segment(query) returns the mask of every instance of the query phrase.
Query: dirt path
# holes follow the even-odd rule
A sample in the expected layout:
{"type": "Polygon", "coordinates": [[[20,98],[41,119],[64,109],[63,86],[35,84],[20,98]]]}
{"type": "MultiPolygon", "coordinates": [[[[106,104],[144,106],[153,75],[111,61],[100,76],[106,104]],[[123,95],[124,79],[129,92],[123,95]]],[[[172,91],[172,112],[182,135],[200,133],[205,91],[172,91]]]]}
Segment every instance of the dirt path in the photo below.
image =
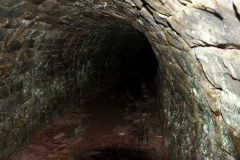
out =
{"type": "Polygon", "coordinates": [[[57,116],[28,138],[27,142],[11,156],[9,160],[78,160],[82,159],[91,160],[111,160],[109,159],[120,160],[136,159],[143,160],[165,160],[165,152],[162,137],[160,133],[158,114],[155,98],[150,95],[149,89],[142,87],[141,94],[138,96],[134,97],[122,91],[116,90],[107,91],[96,96],[89,102],[83,105],[75,104],[65,109],[57,116]]]}

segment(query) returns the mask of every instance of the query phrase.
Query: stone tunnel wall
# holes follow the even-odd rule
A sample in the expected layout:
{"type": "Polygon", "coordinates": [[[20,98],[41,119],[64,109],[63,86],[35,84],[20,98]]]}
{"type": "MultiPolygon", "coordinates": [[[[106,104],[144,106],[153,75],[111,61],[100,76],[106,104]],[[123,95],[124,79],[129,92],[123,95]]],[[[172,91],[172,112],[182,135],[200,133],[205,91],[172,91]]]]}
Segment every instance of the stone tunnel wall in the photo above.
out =
{"type": "MultiPolygon", "coordinates": [[[[123,22],[99,22],[93,19],[89,22],[87,18],[72,24],[63,20],[54,21],[51,16],[41,15],[45,18],[36,18],[29,12],[25,18],[20,17],[27,8],[27,6],[35,11],[35,4],[27,3],[26,7],[22,8],[14,13],[11,11],[1,10],[0,39],[1,48],[0,57],[0,159],[4,157],[10,153],[25,141],[28,135],[38,128],[41,124],[49,120],[51,116],[58,112],[66,103],[76,99],[81,100],[86,100],[87,96],[97,91],[100,85],[103,89],[105,84],[113,83],[110,78],[117,69],[113,67],[118,63],[116,57],[123,50],[117,49],[124,45],[130,53],[139,52],[133,44],[142,44],[143,37],[130,26],[123,22]],[[106,66],[110,69],[105,70],[106,66]]],[[[61,9],[55,11],[61,13],[61,9]]],[[[81,14],[75,16],[81,17],[81,14]]]]}
{"type": "MultiPolygon", "coordinates": [[[[28,134],[33,128],[23,127],[22,122],[28,119],[32,126],[38,124],[41,116],[39,108],[45,108],[50,105],[42,102],[50,102],[51,98],[64,96],[68,93],[68,89],[83,88],[84,82],[90,82],[88,76],[91,71],[91,52],[79,51],[68,51],[82,46],[91,40],[92,30],[103,27],[102,33],[108,32],[109,23],[118,26],[126,22],[132,25],[147,37],[155,53],[159,63],[159,104],[162,109],[162,119],[159,123],[163,124],[164,140],[169,152],[169,159],[239,159],[240,145],[239,78],[240,36],[240,3],[236,0],[147,0],[123,0],[119,1],[111,0],[89,0],[84,1],[72,0],[55,1],[51,0],[14,0],[10,2],[0,0],[0,17],[1,27],[0,31],[1,49],[1,73],[1,90],[0,94],[1,102],[0,110],[2,114],[1,124],[0,148],[11,146],[3,150],[0,155],[7,153],[23,140],[19,133],[28,134]],[[78,58],[74,58],[75,53],[79,53],[80,58],[83,53],[87,56],[83,61],[76,62],[78,58]],[[56,50],[50,48],[57,48],[61,50],[58,55],[56,50]],[[60,47],[54,45],[59,39],[60,47]],[[46,65],[50,61],[57,62],[46,65]],[[49,51],[42,53],[41,49],[49,51]],[[33,43],[31,39],[38,40],[33,43]],[[51,80],[46,79],[51,75],[51,80]],[[66,37],[66,43],[62,37],[66,37]],[[61,69],[62,63],[65,68],[61,69]],[[46,43],[51,45],[41,45],[46,43]],[[39,79],[41,83],[36,83],[39,79]],[[53,74],[58,70],[57,74],[53,74]]],[[[114,31],[119,32],[119,28],[114,31]]]]}
{"type": "Polygon", "coordinates": [[[131,15],[137,20],[133,24],[147,36],[159,60],[159,99],[160,105],[163,109],[163,127],[166,145],[169,150],[169,159],[240,159],[240,134],[239,125],[240,119],[239,104],[239,84],[238,69],[240,65],[239,60],[239,48],[240,44],[239,37],[239,29],[240,19],[239,2],[234,0],[220,0],[216,1],[174,0],[169,1],[161,0],[126,0],[125,3],[117,3],[123,7],[125,12],[131,15]]]}
{"type": "Polygon", "coordinates": [[[69,31],[61,30],[57,28],[54,29],[49,25],[41,23],[29,24],[28,22],[9,20],[2,24],[1,35],[6,35],[1,38],[1,63],[0,102],[1,100],[0,109],[1,116],[0,133],[0,157],[10,153],[25,140],[28,135],[37,128],[42,123],[49,119],[49,117],[62,107],[63,102],[70,101],[75,95],[82,98],[89,86],[93,86],[89,80],[93,71],[90,66],[91,62],[91,54],[85,52],[84,45],[88,45],[92,40],[92,34],[88,34],[83,32],[74,33],[69,31]],[[88,41],[80,41],[82,37],[87,37],[88,41]]]}

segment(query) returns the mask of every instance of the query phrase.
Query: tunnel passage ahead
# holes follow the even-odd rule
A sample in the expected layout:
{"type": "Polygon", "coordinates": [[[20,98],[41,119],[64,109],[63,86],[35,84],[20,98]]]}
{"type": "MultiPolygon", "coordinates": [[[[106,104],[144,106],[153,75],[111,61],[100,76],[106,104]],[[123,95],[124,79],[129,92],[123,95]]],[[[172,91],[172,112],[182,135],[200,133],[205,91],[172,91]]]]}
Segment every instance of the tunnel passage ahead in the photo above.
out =
{"type": "MultiPolygon", "coordinates": [[[[12,154],[9,160],[32,160],[36,159],[41,160],[52,160],[56,159],[63,160],[88,160],[108,160],[112,159],[127,160],[131,160],[136,159],[141,160],[153,160],[166,159],[166,150],[163,143],[163,138],[161,134],[162,129],[159,123],[159,108],[156,95],[156,87],[158,64],[154,53],[148,42],[138,31],[131,29],[132,32],[117,34],[112,33],[104,38],[104,47],[99,48],[91,58],[91,65],[95,71],[91,78],[95,78],[98,86],[98,92],[93,95],[87,94],[88,100],[82,103],[82,97],[76,97],[75,101],[65,106],[59,115],[55,116],[32,135],[28,138],[26,143],[22,147],[12,154]],[[98,82],[98,77],[101,78],[98,82]]],[[[91,48],[95,44],[95,40],[87,47],[91,48]]],[[[95,39],[99,44],[99,36],[95,39]]],[[[92,92],[96,91],[93,88],[92,92]]]]}
{"type": "Polygon", "coordinates": [[[12,55],[16,55],[16,65],[12,68],[12,72],[6,80],[10,85],[10,93],[6,93],[7,98],[4,99],[7,107],[12,99],[17,103],[16,109],[12,110],[5,108],[2,113],[3,122],[9,121],[12,123],[5,123],[5,129],[10,129],[0,136],[2,137],[1,154],[4,156],[11,152],[26,140],[29,135],[44,123],[50,120],[53,115],[61,110],[67,104],[71,103],[72,101],[85,102],[89,99],[91,99],[91,95],[113,87],[120,89],[130,97],[140,96],[142,87],[148,85],[152,90],[151,97],[156,90],[156,84],[158,65],[156,57],[150,45],[147,40],[141,33],[125,22],[114,19],[105,19],[101,16],[96,18],[93,24],[86,24],[89,26],[93,25],[91,29],[87,30],[80,29],[76,26],[66,26],[63,24],[58,24],[54,30],[48,30],[48,28],[39,28],[39,30],[31,30],[25,29],[21,32],[27,35],[22,41],[10,42],[9,51],[12,55]],[[14,115],[7,120],[9,114],[14,115]],[[19,43],[19,48],[13,47],[19,43]],[[57,28],[61,26],[67,28],[57,28]]]}

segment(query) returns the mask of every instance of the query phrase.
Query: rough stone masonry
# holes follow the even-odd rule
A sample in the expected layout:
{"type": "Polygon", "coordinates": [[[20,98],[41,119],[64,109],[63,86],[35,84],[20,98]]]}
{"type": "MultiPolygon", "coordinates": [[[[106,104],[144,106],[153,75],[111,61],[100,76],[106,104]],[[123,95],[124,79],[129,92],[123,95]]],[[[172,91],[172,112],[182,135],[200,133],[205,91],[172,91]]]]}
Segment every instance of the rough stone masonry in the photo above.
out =
{"type": "Polygon", "coordinates": [[[0,0],[0,159],[3,159],[23,143],[28,135],[44,122],[57,110],[61,107],[61,102],[69,100],[76,93],[82,97],[98,84],[95,59],[99,59],[97,52],[116,39],[106,39],[107,36],[117,34],[130,34],[134,35],[132,26],[146,36],[154,51],[159,63],[158,81],[159,85],[159,107],[163,107],[162,119],[159,123],[163,125],[166,146],[169,152],[169,159],[197,159],[236,160],[240,159],[240,26],[240,0],[234,0],[0,0]]]}

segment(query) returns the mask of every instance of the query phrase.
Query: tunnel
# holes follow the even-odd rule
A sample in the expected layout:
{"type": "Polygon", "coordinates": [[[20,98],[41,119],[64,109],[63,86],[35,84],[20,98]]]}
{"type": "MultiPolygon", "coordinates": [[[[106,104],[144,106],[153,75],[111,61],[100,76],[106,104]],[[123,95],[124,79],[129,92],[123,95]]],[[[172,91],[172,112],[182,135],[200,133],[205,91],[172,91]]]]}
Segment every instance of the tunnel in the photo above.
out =
{"type": "MultiPolygon", "coordinates": [[[[153,50],[146,37],[140,32],[129,24],[122,21],[106,24],[90,33],[85,41],[81,41],[78,34],[69,40],[58,40],[54,41],[45,34],[39,45],[41,52],[37,59],[42,60],[36,72],[35,84],[40,84],[44,88],[50,87],[43,94],[48,94],[49,102],[48,107],[40,111],[39,116],[40,123],[55,127],[49,128],[43,125],[27,139],[27,143],[23,146],[37,153],[33,156],[25,149],[14,154],[11,159],[27,159],[38,158],[49,159],[50,151],[55,152],[55,159],[60,159],[63,157],[62,153],[66,152],[66,158],[81,159],[141,159],[145,160],[156,159],[157,155],[156,151],[149,151],[147,146],[146,151],[138,149],[144,145],[150,145],[150,136],[159,136],[160,128],[160,124],[151,122],[154,118],[159,119],[160,110],[157,106],[157,88],[158,70],[159,68],[157,58],[153,50]],[[74,145],[70,145],[70,136],[76,140],[83,138],[80,142],[74,145]],[[59,140],[68,142],[61,145],[66,145],[65,149],[53,145],[60,143],[59,140]],[[56,52],[60,48],[65,50],[66,55],[56,52]],[[45,50],[53,50],[50,54],[42,55],[42,53],[47,54],[45,50]],[[85,114],[91,115],[89,118],[80,118],[85,114]],[[67,90],[66,94],[61,97],[61,91],[67,90]],[[65,85],[69,82],[73,83],[68,86],[58,86],[65,85]],[[71,147],[75,148],[68,152],[66,150],[71,147]],[[49,153],[41,152],[43,150],[49,150],[49,153]],[[57,123],[58,121],[62,121],[64,125],[57,123]],[[70,117],[78,116],[77,120],[70,117]],[[112,132],[104,132],[104,130],[109,130],[112,132]],[[42,47],[47,48],[42,52],[42,47]],[[84,122],[79,124],[79,119],[84,122]],[[67,131],[72,129],[72,134],[67,131]],[[76,112],[74,116],[72,112],[72,110],[76,112]],[[82,107],[83,111],[77,110],[82,107]],[[150,133],[151,130],[157,133],[150,133]],[[37,141],[41,136],[41,141],[37,141]],[[53,146],[55,151],[51,151],[53,146]],[[97,140],[93,137],[99,137],[97,140]]],[[[23,62],[21,70],[24,74],[24,68],[28,66],[23,62]]]]}
{"type": "Polygon", "coordinates": [[[0,159],[6,160],[37,159],[77,160],[120,159],[158,160],[163,159],[197,159],[236,160],[240,159],[240,94],[239,90],[240,42],[239,34],[240,14],[240,3],[236,0],[208,0],[107,0],[0,0],[0,159]]]}

